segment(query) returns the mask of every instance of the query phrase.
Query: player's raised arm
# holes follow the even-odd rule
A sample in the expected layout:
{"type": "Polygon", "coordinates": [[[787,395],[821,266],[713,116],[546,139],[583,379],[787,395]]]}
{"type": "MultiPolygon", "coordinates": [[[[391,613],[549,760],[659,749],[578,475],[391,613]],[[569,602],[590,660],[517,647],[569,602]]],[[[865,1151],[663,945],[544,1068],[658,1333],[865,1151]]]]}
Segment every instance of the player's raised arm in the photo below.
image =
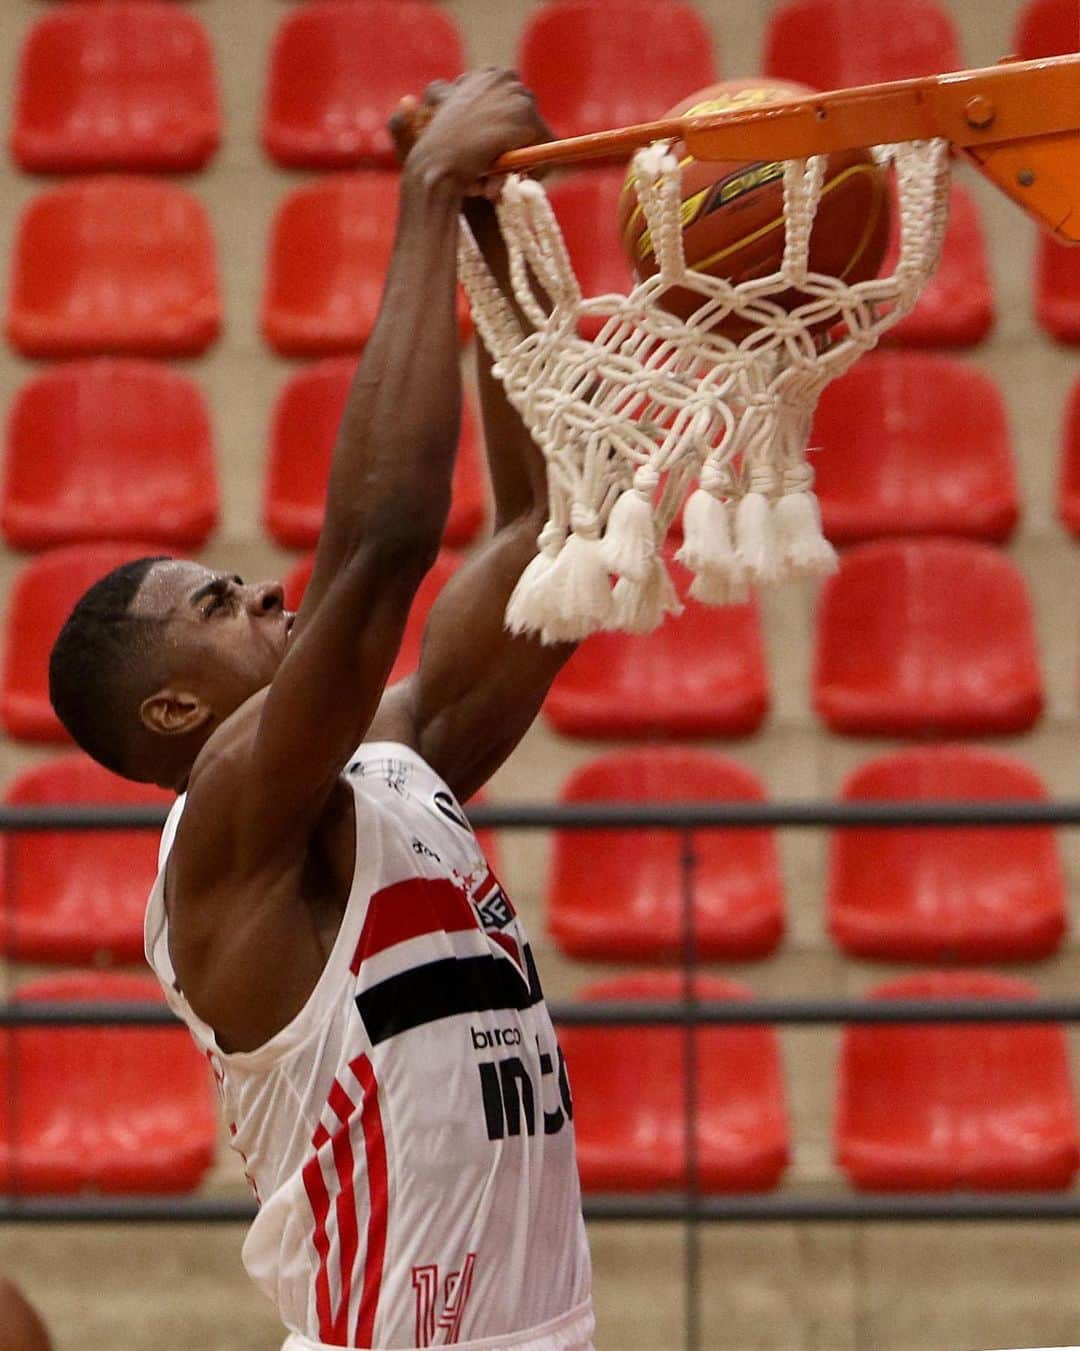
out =
{"type": "MultiPolygon", "coordinates": [[[[434,605],[425,634],[418,674],[388,694],[372,733],[409,740],[463,800],[472,795],[510,754],[537,715],[552,681],[573,650],[572,644],[545,646],[537,638],[512,635],[504,625],[505,608],[519,577],[536,552],[538,535],[547,516],[546,472],[543,457],[492,372],[490,354],[481,346],[477,360],[486,447],[495,500],[495,535],[453,576],[434,605]]],[[[507,257],[493,208],[485,199],[470,199],[466,208],[471,227],[498,282],[506,283],[507,257]]]]}
{"type": "Polygon", "coordinates": [[[437,551],[449,506],[452,465],[459,430],[460,382],[455,290],[457,217],[464,191],[505,148],[535,139],[537,122],[532,100],[510,73],[488,70],[461,78],[442,103],[421,148],[403,173],[398,231],[378,319],[350,394],[330,474],[326,520],[317,551],[312,581],[269,689],[237,712],[208,742],[194,768],[182,835],[228,838],[231,862],[241,871],[306,839],[342,769],[367,730],[397,652],[412,596],[437,551]]]}

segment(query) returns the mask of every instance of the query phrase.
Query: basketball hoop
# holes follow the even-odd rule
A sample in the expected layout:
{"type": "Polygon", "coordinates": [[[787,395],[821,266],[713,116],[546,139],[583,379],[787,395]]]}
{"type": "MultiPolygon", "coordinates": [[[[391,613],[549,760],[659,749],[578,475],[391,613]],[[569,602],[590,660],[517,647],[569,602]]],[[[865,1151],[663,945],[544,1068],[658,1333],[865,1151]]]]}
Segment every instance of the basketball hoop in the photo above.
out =
{"type": "Polygon", "coordinates": [[[539,538],[539,553],[523,574],[507,608],[507,627],[551,642],[576,641],[604,628],[647,633],[680,607],[660,549],[684,498],[684,540],[676,556],[694,575],[690,595],[720,605],[744,598],[747,588],[831,571],[837,559],[822,533],[806,446],[820,393],[911,311],[936,266],[947,219],[951,144],[961,145],[979,167],[1065,238],[1078,238],[1077,171],[1080,166],[1080,56],[789,100],[769,108],[678,119],[516,151],[497,166],[509,171],[498,207],[514,298],[526,325],[492,276],[467,226],[462,229],[458,266],[479,333],[494,358],[496,373],[547,460],[550,516],[539,538]],[[784,253],[778,272],[738,284],[688,268],[683,250],[679,164],[669,146],[678,139],[698,158],[784,159],[784,253]],[[520,169],[634,152],[631,170],[659,271],[624,295],[583,296],[545,189],[520,169]],[[900,248],[892,274],[852,284],[809,270],[810,243],[829,151],[871,145],[877,163],[894,167],[900,248]],[[685,319],[662,307],[672,287],[701,298],[685,319]],[[585,317],[601,325],[592,341],[579,336],[585,317]],[[777,303],[797,290],[797,308],[777,303]]]}

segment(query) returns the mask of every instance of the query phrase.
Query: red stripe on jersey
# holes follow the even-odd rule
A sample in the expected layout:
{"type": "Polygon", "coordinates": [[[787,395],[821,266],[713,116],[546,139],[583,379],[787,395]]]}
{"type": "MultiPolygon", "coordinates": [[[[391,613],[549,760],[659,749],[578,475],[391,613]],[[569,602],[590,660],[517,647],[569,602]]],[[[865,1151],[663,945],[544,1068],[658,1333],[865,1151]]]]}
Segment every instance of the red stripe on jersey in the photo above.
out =
{"type": "Polygon", "coordinates": [[[320,1124],[317,1128],[312,1141],[316,1152],[303,1167],[302,1178],[314,1218],[313,1243],[319,1258],[319,1267],[316,1278],[316,1311],[319,1323],[319,1339],[326,1342],[333,1333],[333,1321],[331,1315],[328,1263],[330,1245],[326,1227],[330,1201],[323,1177],[318,1152],[330,1137],[328,1131],[320,1124]]]}
{"type": "Polygon", "coordinates": [[[353,1272],[356,1264],[358,1243],[358,1223],[355,1190],[355,1164],[348,1122],[356,1107],[336,1079],[328,1098],[329,1105],[342,1125],[332,1136],[332,1150],[339,1188],[335,1203],[340,1257],[340,1299],[337,1315],[333,1322],[332,1338],[320,1338],[336,1346],[348,1346],[347,1336],[353,1272]]]}
{"type": "Polygon", "coordinates": [[[392,885],[373,894],[370,900],[362,932],[350,966],[352,974],[357,975],[363,960],[397,944],[428,933],[476,929],[477,923],[474,911],[464,891],[449,879],[412,878],[392,885]]]}
{"type": "Polygon", "coordinates": [[[364,1137],[370,1204],[366,1240],[365,1266],[360,1306],[356,1326],[354,1346],[369,1347],[374,1344],[374,1329],[383,1271],[387,1232],[388,1194],[388,1173],[386,1149],[378,1097],[378,1087],[371,1064],[366,1056],[361,1056],[350,1063],[350,1069],[363,1088],[362,1122],[364,1137]]]}
{"type": "Polygon", "coordinates": [[[357,1264],[359,1240],[356,1194],[357,1177],[349,1123],[358,1109],[338,1080],[334,1080],[326,1103],[340,1124],[332,1136],[325,1125],[320,1122],[311,1141],[316,1152],[302,1168],[302,1177],[314,1218],[313,1243],[320,1260],[315,1285],[319,1340],[329,1346],[371,1346],[385,1260],[388,1202],[388,1169],[376,1080],[367,1057],[361,1055],[348,1066],[363,1091],[361,1118],[370,1204],[366,1236],[363,1282],[354,1338],[349,1340],[348,1325],[353,1279],[357,1264]],[[331,1244],[327,1230],[330,1200],[322,1169],[321,1150],[330,1142],[338,1186],[335,1204],[340,1264],[340,1294],[336,1316],[333,1312],[329,1276],[331,1244]]]}
{"type": "Polygon", "coordinates": [[[498,885],[497,880],[494,875],[489,869],[485,876],[475,891],[474,895],[475,899],[478,903],[483,901],[490,892],[498,885]]]}

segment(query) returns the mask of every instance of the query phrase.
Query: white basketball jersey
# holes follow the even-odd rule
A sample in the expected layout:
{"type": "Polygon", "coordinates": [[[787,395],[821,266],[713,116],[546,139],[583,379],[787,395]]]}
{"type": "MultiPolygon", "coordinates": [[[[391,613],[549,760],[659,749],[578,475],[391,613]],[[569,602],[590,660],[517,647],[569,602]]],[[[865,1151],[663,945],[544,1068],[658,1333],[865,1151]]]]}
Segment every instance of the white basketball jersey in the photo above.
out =
{"type": "Polygon", "coordinates": [[[185,803],[180,797],[167,820],[146,921],[146,953],[175,1012],[184,1019],[214,1070],[232,1140],[260,1206],[242,1250],[246,1270],[274,1302],[286,1327],[306,1341],[333,1347],[416,1348],[454,1346],[586,1346],[591,1332],[589,1256],[582,1217],[567,1074],[524,931],[449,788],[415,752],[396,743],[365,744],[344,773],[355,799],[357,863],[341,928],[315,990],[294,1020],[256,1051],[226,1054],[177,988],[168,949],[163,870],[185,803]],[[547,1343],[543,1333],[574,1330],[547,1343]]]}

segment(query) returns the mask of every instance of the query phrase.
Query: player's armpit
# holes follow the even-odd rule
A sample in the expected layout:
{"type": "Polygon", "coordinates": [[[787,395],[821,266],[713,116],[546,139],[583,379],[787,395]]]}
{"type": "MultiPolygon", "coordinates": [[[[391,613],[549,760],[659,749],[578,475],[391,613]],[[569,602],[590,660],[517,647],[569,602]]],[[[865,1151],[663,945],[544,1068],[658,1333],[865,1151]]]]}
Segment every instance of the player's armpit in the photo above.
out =
{"type": "Polygon", "coordinates": [[[409,680],[389,690],[371,726],[370,738],[399,740],[414,747],[463,801],[477,791],[512,752],[536,717],[555,676],[575,649],[572,644],[545,646],[537,638],[516,636],[505,630],[505,607],[522,571],[534,555],[542,514],[533,512],[504,527],[455,574],[437,598],[426,627],[418,673],[409,680]]]}

